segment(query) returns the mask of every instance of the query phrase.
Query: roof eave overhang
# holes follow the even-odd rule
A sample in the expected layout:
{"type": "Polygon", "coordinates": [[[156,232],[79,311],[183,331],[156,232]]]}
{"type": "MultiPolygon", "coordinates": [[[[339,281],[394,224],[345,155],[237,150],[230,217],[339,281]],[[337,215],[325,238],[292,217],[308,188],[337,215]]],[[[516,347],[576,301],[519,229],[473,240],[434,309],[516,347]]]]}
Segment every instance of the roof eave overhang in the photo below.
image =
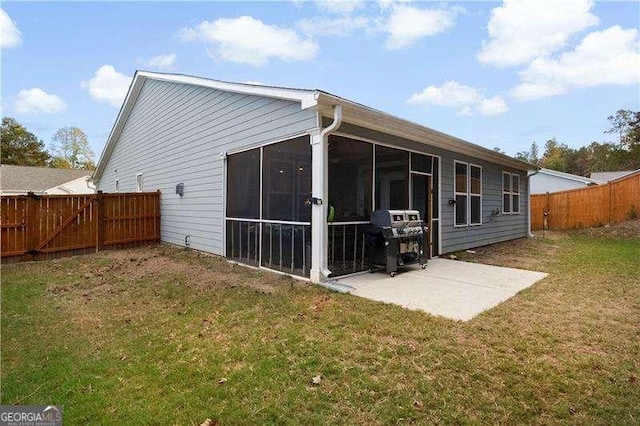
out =
{"type": "Polygon", "coordinates": [[[331,117],[334,105],[342,105],[343,121],[362,127],[389,134],[423,144],[447,150],[488,161],[519,170],[539,170],[539,167],[513,158],[508,156],[452,136],[374,109],[319,91],[317,98],[318,104],[317,109],[322,115],[331,117]]]}

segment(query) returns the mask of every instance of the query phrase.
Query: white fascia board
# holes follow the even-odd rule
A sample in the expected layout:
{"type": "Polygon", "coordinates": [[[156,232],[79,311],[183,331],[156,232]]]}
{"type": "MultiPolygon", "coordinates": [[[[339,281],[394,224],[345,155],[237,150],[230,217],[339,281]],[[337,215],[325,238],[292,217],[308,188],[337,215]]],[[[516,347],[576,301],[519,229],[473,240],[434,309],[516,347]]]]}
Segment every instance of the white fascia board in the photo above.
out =
{"type": "Polygon", "coordinates": [[[140,71],[138,74],[143,77],[150,78],[156,80],[206,87],[230,92],[281,99],[300,102],[303,109],[315,106],[317,94],[315,90],[295,89],[245,83],[237,83],[215,80],[193,76],[174,74],[167,74],[144,71],[140,71]]]}
{"type": "Polygon", "coordinates": [[[352,124],[384,133],[390,134],[420,143],[477,158],[519,170],[537,170],[539,167],[521,161],[447,134],[365,106],[337,97],[321,91],[318,97],[318,111],[329,117],[332,113],[334,105],[343,105],[343,122],[352,124]]]}
{"type": "Polygon", "coordinates": [[[605,183],[600,181],[593,179],[571,174],[569,173],[561,172],[549,169],[542,168],[539,172],[545,174],[556,177],[562,178],[587,184],[598,184],[605,183]]]}

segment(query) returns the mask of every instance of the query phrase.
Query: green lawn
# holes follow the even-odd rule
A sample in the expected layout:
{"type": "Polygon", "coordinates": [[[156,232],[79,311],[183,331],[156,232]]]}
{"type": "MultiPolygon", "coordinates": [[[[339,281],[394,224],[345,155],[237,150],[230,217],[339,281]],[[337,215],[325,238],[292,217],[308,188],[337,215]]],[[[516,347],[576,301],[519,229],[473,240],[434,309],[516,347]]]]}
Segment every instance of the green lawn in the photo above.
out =
{"type": "Polygon", "coordinates": [[[65,424],[103,423],[132,424],[142,423],[199,424],[209,417],[220,424],[300,423],[557,423],[638,424],[640,417],[640,240],[563,234],[553,239],[517,241],[501,258],[509,265],[509,253],[527,252],[529,266],[549,271],[550,276],[494,309],[465,324],[318,288],[286,277],[232,265],[217,258],[168,247],[142,248],[60,260],[2,266],[1,404],[63,404],[65,424]],[[320,385],[311,384],[312,377],[322,375],[320,385]]]}

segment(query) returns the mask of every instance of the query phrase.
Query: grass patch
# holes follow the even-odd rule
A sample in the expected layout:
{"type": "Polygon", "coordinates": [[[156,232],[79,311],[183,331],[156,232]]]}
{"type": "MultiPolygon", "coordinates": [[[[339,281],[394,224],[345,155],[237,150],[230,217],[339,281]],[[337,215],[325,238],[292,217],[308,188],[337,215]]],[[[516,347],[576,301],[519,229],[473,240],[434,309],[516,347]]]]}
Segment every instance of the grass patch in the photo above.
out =
{"type": "MultiPolygon", "coordinates": [[[[222,424],[273,423],[340,423],[345,424],[439,422],[519,423],[524,422],[636,423],[640,417],[640,283],[640,241],[632,239],[604,239],[586,235],[561,234],[552,240],[525,240],[527,255],[551,276],[506,302],[464,324],[327,290],[282,276],[232,265],[215,257],[168,247],[143,248],[61,260],[4,266],[2,270],[2,323],[1,396],[3,404],[62,404],[66,423],[200,423],[208,417],[222,424]],[[318,386],[310,382],[319,373],[323,379],[318,386]]],[[[509,264],[519,252],[513,245],[493,261],[509,264]]]]}

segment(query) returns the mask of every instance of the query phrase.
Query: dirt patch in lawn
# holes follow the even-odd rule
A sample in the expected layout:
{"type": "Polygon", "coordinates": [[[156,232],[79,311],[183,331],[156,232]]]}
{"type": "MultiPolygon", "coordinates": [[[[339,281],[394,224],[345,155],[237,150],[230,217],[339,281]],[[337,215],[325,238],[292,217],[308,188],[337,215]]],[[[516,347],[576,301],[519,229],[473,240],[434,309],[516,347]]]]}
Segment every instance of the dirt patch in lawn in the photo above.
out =
{"type": "Polygon", "coordinates": [[[541,235],[530,238],[523,238],[485,246],[469,250],[458,252],[444,256],[445,258],[450,257],[465,261],[537,271],[548,272],[551,260],[560,248],[559,241],[567,236],[561,233],[546,231],[544,237],[541,235]]]}
{"type": "Polygon", "coordinates": [[[611,238],[615,239],[619,238],[640,239],[640,220],[630,220],[624,222],[607,225],[600,227],[589,228],[570,231],[571,234],[576,235],[584,235],[592,237],[607,238],[611,238]]]}
{"type": "MultiPolygon", "coordinates": [[[[111,283],[121,281],[132,281],[174,278],[176,282],[187,281],[197,290],[220,286],[228,288],[238,287],[248,287],[264,293],[272,293],[280,291],[284,284],[293,285],[303,285],[290,277],[276,275],[230,263],[218,256],[195,251],[190,251],[167,245],[102,252],[99,266],[86,262],[79,262],[75,274],[67,273],[86,285],[94,293],[109,293],[113,291],[111,283]]],[[[54,293],[66,292],[64,287],[55,286],[49,289],[54,293]]],[[[57,268],[63,268],[67,259],[53,261],[57,268]]]]}

